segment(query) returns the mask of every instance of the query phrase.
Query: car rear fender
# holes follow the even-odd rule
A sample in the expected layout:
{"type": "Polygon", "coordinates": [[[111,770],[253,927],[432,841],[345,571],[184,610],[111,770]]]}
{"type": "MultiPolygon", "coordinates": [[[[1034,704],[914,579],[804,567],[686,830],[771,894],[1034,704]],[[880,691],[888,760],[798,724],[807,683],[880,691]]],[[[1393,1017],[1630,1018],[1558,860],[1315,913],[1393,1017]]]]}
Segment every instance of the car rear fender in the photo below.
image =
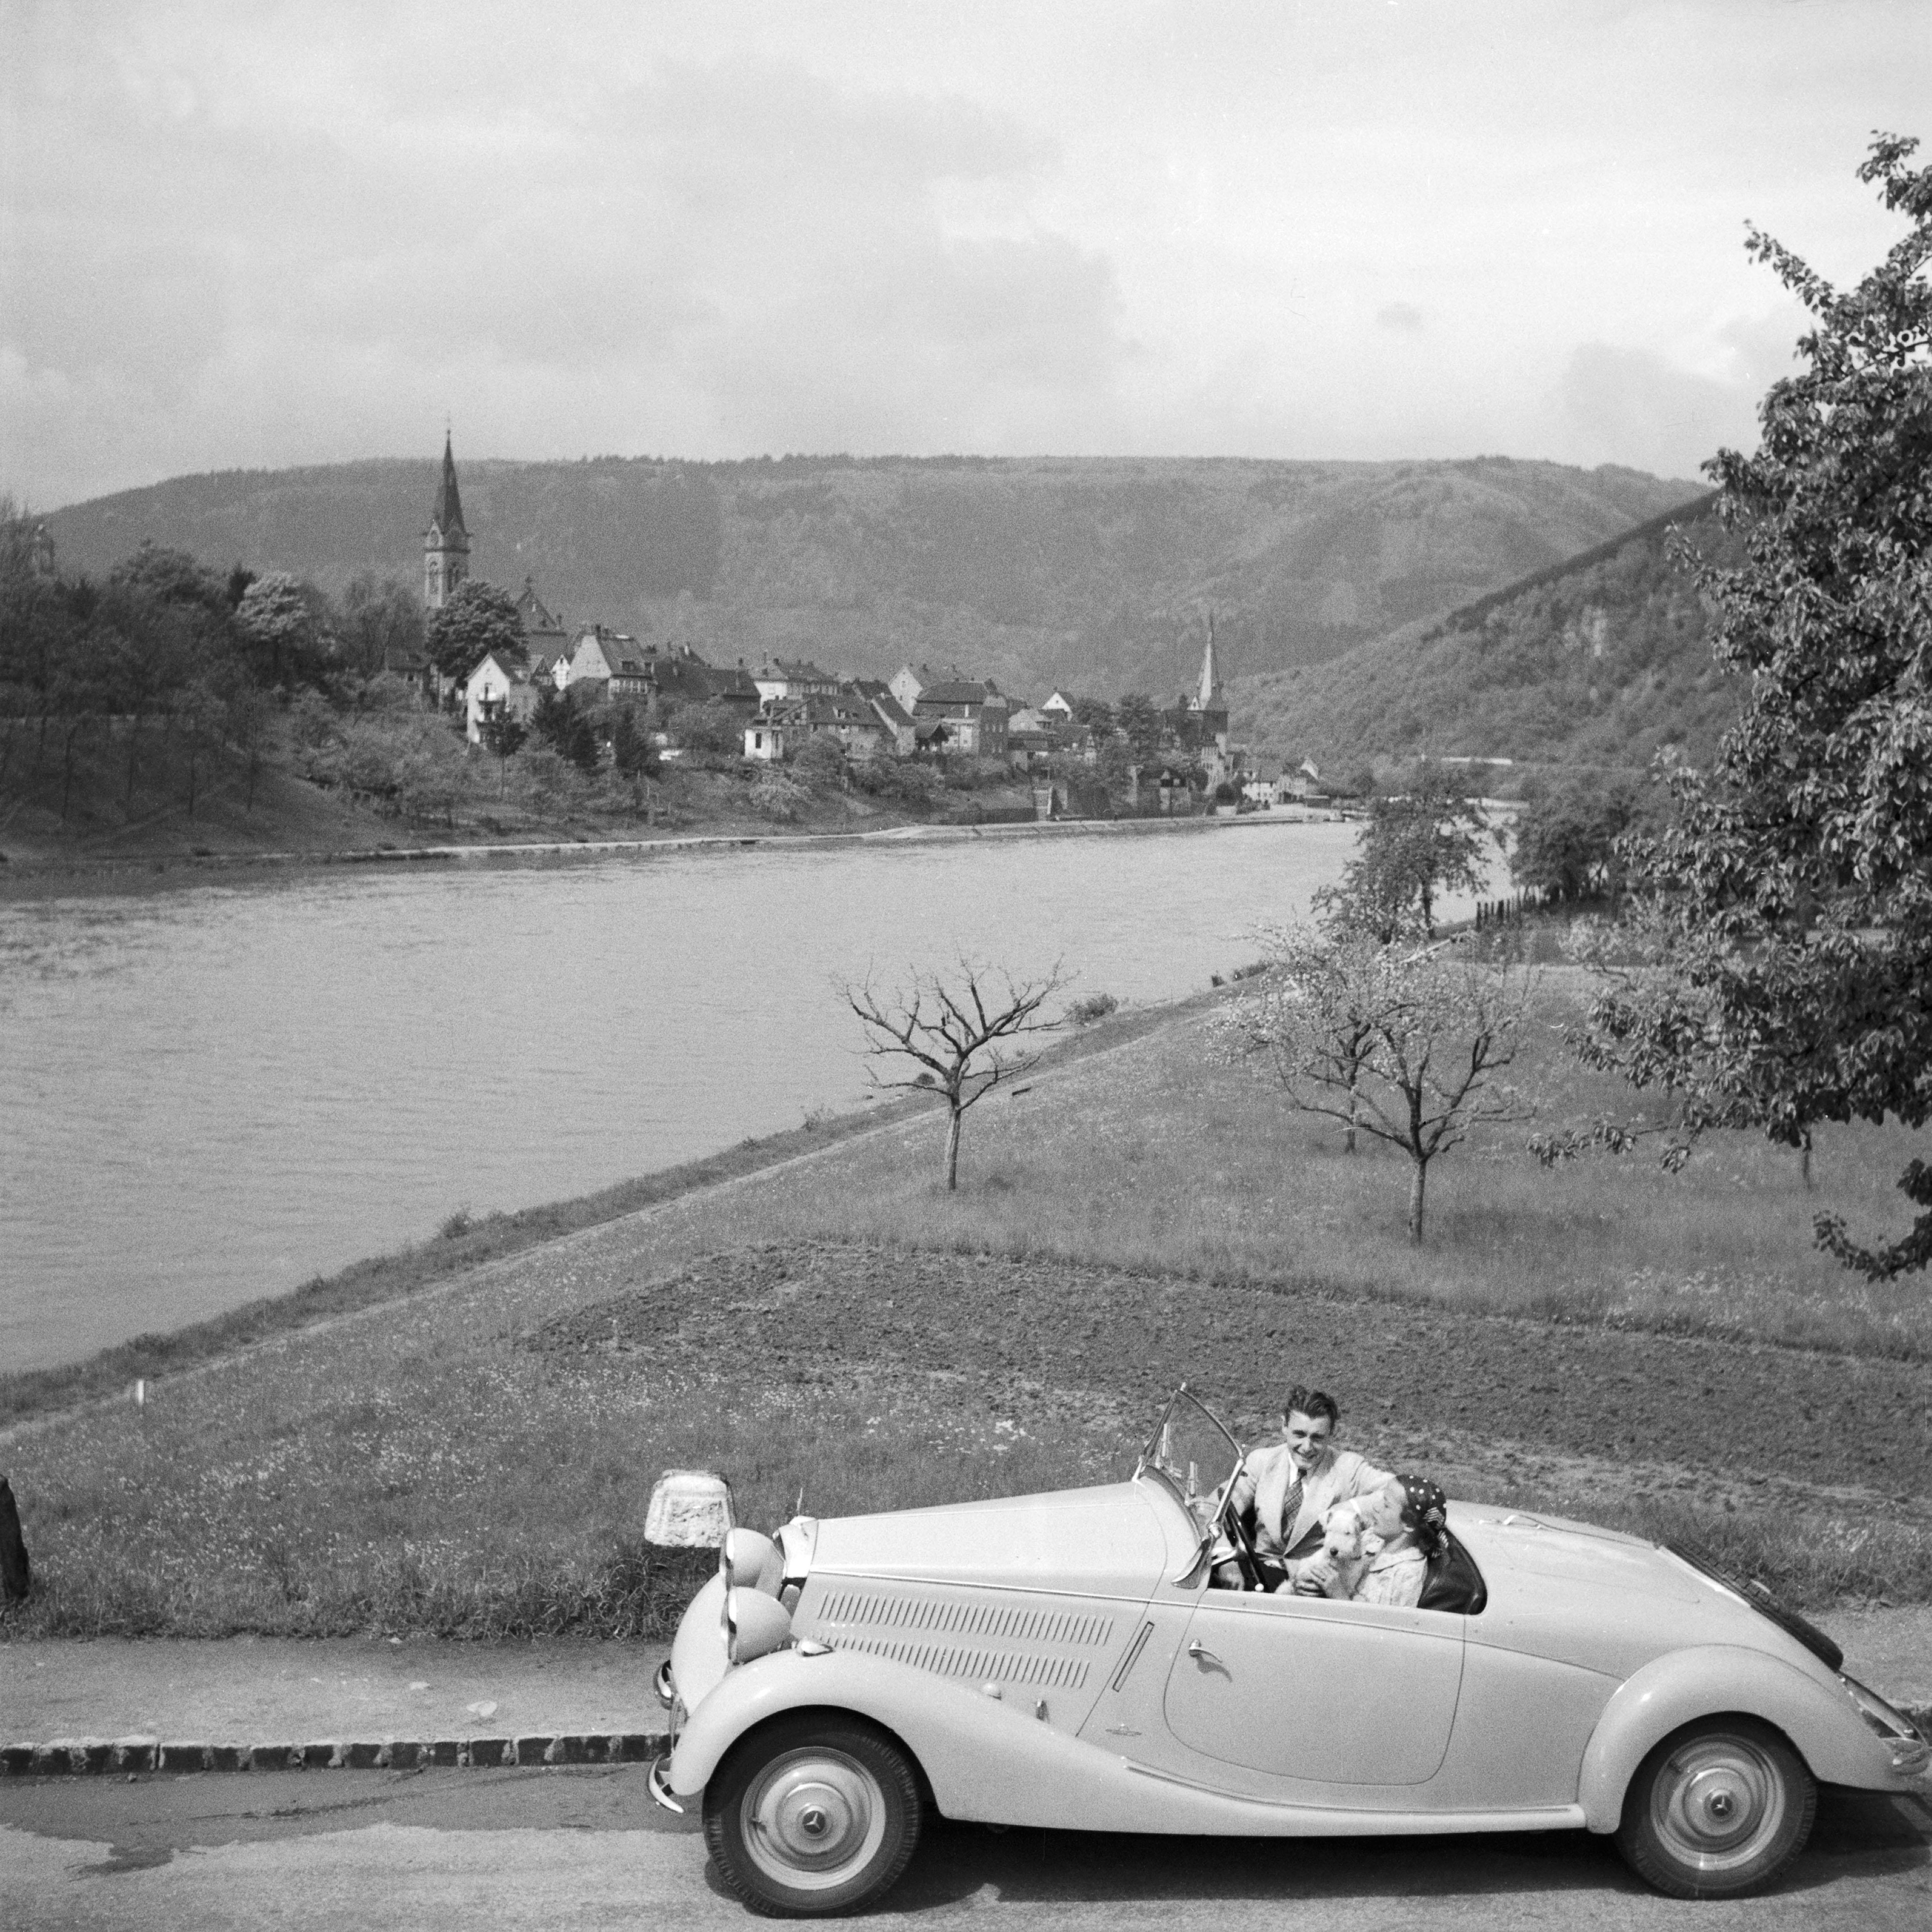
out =
{"type": "Polygon", "coordinates": [[[1895,1788],[1884,1744],[1864,1724],[1846,1696],[1790,1663],[1753,1648],[1707,1645],[1672,1652],[1641,1667],[1612,1695],[1586,1748],[1578,1796],[1588,1829],[1605,1834],[1618,1828],[1629,1782],[1649,1751],[1671,1732],[1699,1718],[1738,1714],[1756,1718],[1784,1733],[1820,1780],[1876,1789],[1895,1788]]]}

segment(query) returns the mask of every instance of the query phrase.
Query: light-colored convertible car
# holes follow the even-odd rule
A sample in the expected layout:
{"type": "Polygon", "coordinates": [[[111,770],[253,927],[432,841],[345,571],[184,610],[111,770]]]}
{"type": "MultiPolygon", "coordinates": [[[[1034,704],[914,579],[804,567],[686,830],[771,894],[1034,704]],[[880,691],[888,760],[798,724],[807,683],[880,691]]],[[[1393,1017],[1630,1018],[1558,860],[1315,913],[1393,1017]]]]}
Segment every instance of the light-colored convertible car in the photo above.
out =
{"type": "Polygon", "coordinates": [[[1220,1586],[1210,1556],[1233,1549],[1244,1577],[1260,1576],[1226,1499],[1243,1454],[1226,1430],[1184,1389],[1172,1401],[1130,1480],[1116,1485],[869,1516],[788,1522],[774,1539],[736,1528],[682,1623],[657,1688],[671,1711],[674,1749],[652,1768],[652,1794],[673,1810],[701,1804],[706,1841],[724,1881],[754,1910],[803,1916],[853,1910],[890,1887],[910,1858],[926,1806],[950,1820],[1105,1832],[1290,1837],[1564,1829],[1609,1833],[1645,1880],[1682,1897],[1725,1896],[1772,1881],[1804,1844],[1820,1781],[1892,1794],[1925,1792],[1932,1748],[1900,1712],[1846,1676],[1829,1639],[1696,1553],[1565,1520],[1461,1504],[1416,1609],[1220,1586]]]}

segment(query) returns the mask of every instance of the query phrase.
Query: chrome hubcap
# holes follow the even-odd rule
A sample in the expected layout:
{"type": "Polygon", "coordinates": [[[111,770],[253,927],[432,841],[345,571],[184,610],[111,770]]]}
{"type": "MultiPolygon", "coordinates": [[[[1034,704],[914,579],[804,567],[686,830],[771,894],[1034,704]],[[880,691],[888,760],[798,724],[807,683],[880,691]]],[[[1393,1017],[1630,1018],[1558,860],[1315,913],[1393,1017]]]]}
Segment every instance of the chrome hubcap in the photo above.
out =
{"type": "Polygon", "coordinates": [[[767,1766],[744,1794],[742,1812],[744,1843],[751,1856],[768,1875],[794,1889],[826,1890],[844,1882],[868,1862],[884,1840],[886,1821],[884,1795],[868,1768],[840,1752],[811,1748],[787,1754],[767,1766]]]}
{"type": "Polygon", "coordinates": [[[1755,1858],[1777,1834],[1784,1820],[1787,1801],[1783,1781],[1773,1762],[1748,1738],[1720,1736],[1695,1739],[1669,1760],[1654,1790],[1651,1814],[1660,1838],[1678,1858],[1703,1871],[1716,1873],[1736,1868],[1755,1858]]]}

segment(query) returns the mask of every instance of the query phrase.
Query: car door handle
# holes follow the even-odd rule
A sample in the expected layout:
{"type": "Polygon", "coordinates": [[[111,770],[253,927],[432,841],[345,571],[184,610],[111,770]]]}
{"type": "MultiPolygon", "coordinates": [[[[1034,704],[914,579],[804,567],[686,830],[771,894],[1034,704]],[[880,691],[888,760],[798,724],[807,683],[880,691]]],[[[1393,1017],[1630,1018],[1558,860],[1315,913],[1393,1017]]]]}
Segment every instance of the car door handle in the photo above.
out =
{"type": "Polygon", "coordinates": [[[1186,1652],[1189,1657],[1198,1663],[1225,1670],[1226,1666],[1218,1656],[1196,1640],[1189,1644],[1186,1652]]]}

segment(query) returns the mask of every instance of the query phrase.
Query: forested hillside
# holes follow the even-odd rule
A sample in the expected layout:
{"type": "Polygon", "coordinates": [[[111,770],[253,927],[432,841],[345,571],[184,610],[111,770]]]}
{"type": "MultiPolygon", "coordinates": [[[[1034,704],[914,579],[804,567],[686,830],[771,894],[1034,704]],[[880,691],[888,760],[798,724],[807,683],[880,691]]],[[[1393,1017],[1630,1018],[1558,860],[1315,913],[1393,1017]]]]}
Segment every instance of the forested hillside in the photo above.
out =
{"type": "MultiPolygon", "coordinates": [[[[1443,621],[1367,643],[1322,664],[1296,668],[1258,680],[1237,711],[1236,724],[1268,748],[1342,775],[1421,755],[1510,758],[1520,764],[1642,769],[1666,746],[1692,763],[1706,763],[1737,706],[1738,681],[1721,675],[1708,650],[1707,614],[1693,580],[1666,556],[1666,518],[1576,559],[1569,568],[1463,608],[1443,621]]],[[[1701,551],[1722,557],[1730,541],[1700,502],[1684,527],[1701,551]]]]}
{"type": "MultiPolygon", "coordinates": [[[[458,458],[475,574],[514,590],[531,573],[548,603],[567,616],[689,642],[714,659],[809,653],[835,669],[885,675],[906,659],[956,659],[1036,700],[1058,682],[1111,696],[1135,688],[1168,695],[1197,674],[1203,616],[1215,609],[1226,673],[1238,679],[1320,662],[1576,554],[1693,496],[1692,487],[1630,471],[1493,459],[1378,464],[1273,463],[1232,460],[788,458],[715,465],[611,458],[566,464],[465,461],[458,458]]],[[[218,565],[292,572],[335,593],[368,570],[415,584],[436,470],[429,460],[189,477],[61,510],[48,520],[64,566],[100,572],[149,537],[218,565]]]]}

